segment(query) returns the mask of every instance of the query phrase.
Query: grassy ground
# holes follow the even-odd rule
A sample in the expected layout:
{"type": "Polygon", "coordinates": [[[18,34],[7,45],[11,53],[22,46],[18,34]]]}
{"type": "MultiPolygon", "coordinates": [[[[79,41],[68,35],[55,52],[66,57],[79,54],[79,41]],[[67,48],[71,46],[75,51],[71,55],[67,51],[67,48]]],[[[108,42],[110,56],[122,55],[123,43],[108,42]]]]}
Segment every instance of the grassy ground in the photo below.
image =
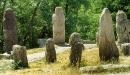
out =
{"type": "MultiPolygon", "coordinates": [[[[69,50],[62,53],[57,55],[57,62],[52,64],[48,64],[44,61],[46,60],[44,59],[37,61],[29,63],[30,68],[26,69],[17,70],[13,71],[14,70],[7,71],[5,75],[81,75],[81,74],[78,68],[74,68],[69,66],[69,51],[69,50]]],[[[102,64],[108,64],[106,63],[101,62],[103,63],[101,63],[99,60],[98,52],[98,48],[92,48],[94,49],[84,50],[83,52],[81,65],[80,65],[81,67],[86,66],[91,66],[95,65],[100,66],[102,64]]],[[[130,57],[120,56],[120,60],[119,63],[122,64],[130,64],[130,57]]],[[[110,72],[94,73],[96,74],[91,73],[89,74],[95,75],[100,74],[98,75],[103,75],[107,73],[107,74],[112,73],[111,70],[110,72]]],[[[130,72],[128,71],[123,69],[119,69],[119,70],[116,71],[117,70],[113,70],[116,72],[113,73],[118,72],[116,73],[121,72],[130,72]]]]}
{"type": "Polygon", "coordinates": [[[27,54],[31,54],[40,52],[45,51],[45,48],[36,48],[32,49],[28,49],[27,51],[27,54]]]}
{"type": "MultiPolygon", "coordinates": [[[[37,48],[29,49],[27,50],[27,54],[29,54],[38,53],[46,50],[45,47],[43,48],[37,48]]],[[[56,48],[59,46],[55,45],[55,49],[56,48]]]]}
{"type": "MultiPolygon", "coordinates": [[[[79,75],[81,74],[78,69],[70,67],[69,66],[69,50],[62,53],[63,54],[58,54],[57,57],[57,62],[52,64],[47,64],[45,61],[45,59],[39,60],[41,61],[37,61],[30,63],[29,64],[30,68],[28,69],[24,69],[20,70],[12,71],[7,72],[6,75],[53,75],[51,74],[56,75],[79,75]]],[[[97,48],[90,50],[84,50],[82,58],[81,66],[94,65],[98,65],[99,63],[99,58],[97,57],[98,53],[97,48]],[[92,53],[93,55],[90,54],[92,53]],[[91,59],[94,58],[93,60],[91,59]],[[89,60],[91,61],[88,61],[89,60]]]]}
{"type": "Polygon", "coordinates": [[[4,74],[5,72],[6,71],[11,69],[11,65],[9,65],[13,62],[11,60],[7,60],[4,59],[0,60],[0,75],[4,74]]]}

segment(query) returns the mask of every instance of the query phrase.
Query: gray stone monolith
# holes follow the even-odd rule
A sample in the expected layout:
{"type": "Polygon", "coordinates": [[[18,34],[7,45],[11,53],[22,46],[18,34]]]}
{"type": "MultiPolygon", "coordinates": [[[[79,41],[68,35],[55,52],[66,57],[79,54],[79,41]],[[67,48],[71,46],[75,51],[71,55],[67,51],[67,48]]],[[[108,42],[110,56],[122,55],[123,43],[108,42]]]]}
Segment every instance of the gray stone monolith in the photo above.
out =
{"type": "Polygon", "coordinates": [[[65,42],[65,17],[63,12],[63,8],[61,7],[56,7],[55,10],[55,12],[52,17],[53,29],[53,37],[55,44],[64,44],[65,42]]]}
{"type": "Polygon", "coordinates": [[[130,43],[130,27],[129,22],[127,18],[127,15],[125,14],[126,13],[121,10],[119,10],[116,15],[116,30],[118,39],[117,42],[119,46],[124,43],[130,43]]]}
{"type": "Polygon", "coordinates": [[[99,28],[99,38],[98,36],[99,40],[98,39],[99,43],[98,41],[99,48],[99,52],[100,60],[107,61],[112,60],[110,59],[118,60],[119,58],[119,52],[115,42],[115,38],[113,28],[112,22],[112,18],[110,12],[108,8],[104,8],[100,17],[99,24],[100,25],[99,28]]]}
{"type": "Polygon", "coordinates": [[[4,16],[3,22],[4,26],[3,24],[4,39],[4,48],[6,52],[10,54],[12,50],[12,46],[16,44],[17,44],[18,40],[17,41],[16,28],[16,20],[15,15],[12,9],[11,8],[7,8],[4,13],[4,14],[3,18],[4,16]]]}

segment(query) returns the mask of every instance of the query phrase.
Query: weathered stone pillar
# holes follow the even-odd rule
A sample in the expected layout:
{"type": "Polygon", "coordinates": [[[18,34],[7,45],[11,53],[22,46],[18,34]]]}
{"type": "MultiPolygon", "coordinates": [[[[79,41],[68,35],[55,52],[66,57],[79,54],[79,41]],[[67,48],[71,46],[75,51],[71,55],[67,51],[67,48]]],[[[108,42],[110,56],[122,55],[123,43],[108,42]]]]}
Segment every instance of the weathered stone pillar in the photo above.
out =
{"type": "Polygon", "coordinates": [[[75,32],[71,34],[69,40],[69,45],[71,46],[78,42],[81,42],[81,38],[79,33],[75,32]]]}
{"type": "Polygon", "coordinates": [[[4,24],[3,28],[4,36],[4,42],[5,40],[4,44],[4,48],[6,52],[10,54],[12,50],[12,46],[16,44],[17,44],[17,40],[16,31],[16,21],[15,14],[14,14],[12,9],[10,8],[9,8],[5,10],[4,14],[4,18],[3,22],[4,24]]]}
{"type": "Polygon", "coordinates": [[[55,10],[55,12],[52,17],[53,29],[53,37],[55,44],[64,44],[65,42],[65,18],[62,7],[56,7],[55,10]]]}
{"type": "Polygon", "coordinates": [[[100,17],[99,24],[100,24],[99,31],[99,38],[98,36],[99,40],[98,39],[99,43],[99,52],[100,60],[107,61],[113,59],[118,60],[119,58],[119,52],[117,47],[115,43],[115,39],[114,34],[112,23],[112,18],[110,12],[108,8],[104,8],[100,17]]]}
{"type": "Polygon", "coordinates": [[[121,49],[124,55],[128,56],[129,54],[130,56],[130,43],[123,43],[125,44],[121,44],[121,49]]]}
{"type": "Polygon", "coordinates": [[[38,42],[36,43],[38,43],[40,48],[45,47],[46,39],[42,38],[43,39],[38,39],[38,42]]]}
{"type": "Polygon", "coordinates": [[[18,45],[13,45],[13,49],[12,56],[14,61],[15,67],[15,69],[21,68],[25,68],[28,67],[28,62],[27,58],[26,47],[18,45]]]}
{"type": "Polygon", "coordinates": [[[49,62],[55,62],[56,60],[56,53],[54,45],[54,42],[52,38],[48,38],[50,39],[47,39],[46,44],[46,54],[45,52],[46,56],[46,61],[49,62]]]}
{"type": "Polygon", "coordinates": [[[84,45],[80,42],[74,42],[76,43],[71,46],[70,59],[70,64],[73,66],[78,66],[79,68],[80,65],[82,53],[83,48],[84,50],[84,45]]]}
{"type": "Polygon", "coordinates": [[[127,15],[125,14],[126,13],[121,10],[119,10],[116,15],[116,29],[117,33],[118,41],[117,41],[119,46],[123,43],[129,43],[130,41],[130,28],[128,18],[127,20],[127,15]]]}

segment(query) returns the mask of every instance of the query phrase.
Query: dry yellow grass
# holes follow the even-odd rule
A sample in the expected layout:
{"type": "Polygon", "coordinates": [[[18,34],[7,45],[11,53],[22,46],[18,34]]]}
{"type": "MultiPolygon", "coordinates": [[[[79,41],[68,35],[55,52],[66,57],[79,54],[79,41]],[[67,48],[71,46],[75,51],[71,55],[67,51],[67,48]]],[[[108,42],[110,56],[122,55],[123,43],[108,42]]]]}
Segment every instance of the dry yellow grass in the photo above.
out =
{"type": "MultiPolygon", "coordinates": [[[[81,74],[78,69],[70,67],[69,66],[69,51],[69,50],[62,53],[57,55],[57,61],[56,63],[48,64],[45,62],[45,59],[39,60],[41,61],[37,61],[30,63],[29,64],[30,68],[26,69],[24,69],[13,71],[14,70],[10,71],[9,71],[5,74],[8,75],[79,75],[81,74]]],[[[91,65],[95,65],[99,64],[98,49],[96,48],[93,49],[85,50],[83,52],[81,66],[91,65]]]]}
{"type": "MultiPolygon", "coordinates": [[[[57,55],[57,61],[56,63],[48,64],[45,62],[45,58],[44,58],[41,60],[30,63],[29,64],[30,68],[26,69],[16,70],[15,71],[11,70],[5,73],[7,74],[4,75],[81,75],[80,71],[78,70],[80,69],[73,68],[69,66],[69,50],[66,51],[62,53],[57,55]]],[[[93,66],[98,65],[100,66],[102,64],[99,59],[98,50],[98,48],[94,48],[92,49],[84,50],[82,56],[81,68],[83,66],[93,66]]],[[[119,64],[130,64],[130,57],[120,56],[120,59],[119,64]]],[[[108,74],[112,72],[104,72],[106,73],[101,73],[98,75],[103,75],[107,73],[108,73],[108,74]]],[[[92,75],[96,75],[98,74],[94,74],[92,75]]]]}
{"type": "Polygon", "coordinates": [[[0,60],[0,75],[1,75],[1,73],[5,73],[4,72],[11,69],[10,65],[12,62],[12,60],[2,59],[0,60]]]}
{"type": "Polygon", "coordinates": [[[88,49],[88,50],[83,51],[83,54],[82,54],[82,62],[81,62],[81,65],[83,65],[83,66],[85,65],[85,66],[99,65],[100,63],[99,55],[98,55],[99,54],[98,48],[88,49]],[[85,64],[83,65],[83,64],[85,64]]]}
{"type": "MultiPolygon", "coordinates": [[[[29,49],[27,50],[27,54],[29,54],[38,53],[46,50],[46,48],[44,47],[42,48],[37,48],[29,49]]],[[[57,45],[55,45],[55,48],[59,46],[57,45]]]]}
{"type": "Polygon", "coordinates": [[[36,48],[32,49],[28,49],[27,51],[27,54],[31,54],[40,52],[45,51],[45,48],[36,48]]]}

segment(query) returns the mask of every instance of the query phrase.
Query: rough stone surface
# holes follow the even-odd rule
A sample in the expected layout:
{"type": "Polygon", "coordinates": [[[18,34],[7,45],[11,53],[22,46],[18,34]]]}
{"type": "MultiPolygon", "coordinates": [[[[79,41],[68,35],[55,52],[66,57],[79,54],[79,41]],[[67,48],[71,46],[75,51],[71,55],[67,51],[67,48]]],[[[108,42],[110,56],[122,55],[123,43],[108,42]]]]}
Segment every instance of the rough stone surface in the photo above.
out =
{"type": "Polygon", "coordinates": [[[12,57],[14,61],[14,63],[18,65],[18,67],[24,67],[22,68],[27,67],[28,67],[28,62],[27,58],[26,47],[18,45],[13,45],[13,48],[12,57]]]}
{"type": "Polygon", "coordinates": [[[92,66],[81,67],[80,70],[82,73],[96,73],[107,72],[111,72],[116,70],[125,69],[123,70],[128,70],[130,67],[129,65],[121,64],[108,64],[106,65],[92,66]]]}
{"type": "Polygon", "coordinates": [[[46,57],[46,61],[49,62],[55,62],[56,60],[56,53],[54,45],[54,40],[52,38],[48,38],[50,39],[47,39],[46,46],[46,54],[45,52],[46,57]]]}
{"type": "Polygon", "coordinates": [[[128,55],[130,55],[130,43],[125,43],[121,45],[121,49],[123,53],[123,54],[127,56],[128,55]]]}
{"type": "Polygon", "coordinates": [[[12,46],[16,44],[17,44],[17,40],[16,31],[16,21],[15,14],[14,14],[12,9],[10,8],[9,8],[5,10],[4,14],[4,18],[3,22],[4,24],[3,28],[4,34],[4,41],[5,41],[4,45],[5,43],[4,47],[5,51],[10,54],[12,50],[12,46]]]}
{"type": "Polygon", "coordinates": [[[127,18],[127,15],[125,14],[126,13],[121,10],[120,9],[116,15],[116,32],[117,30],[118,41],[117,41],[119,46],[120,45],[123,43],[129,43],[130,41],[130,29],[129,22],[127,18]]]}
{"type": "Polygon", "coordinates": [[[73,66],[80,66],[81,59],[82,53],[83,48],[84,50],[84,45],[82,43],[78,42],[76,42],[73,46],[72,44],[70,55],[70,64],[73,66]]]}
{"type": "Polygon", "coordinates": [[[55,12],[52,17],[53,29],[53,37],[55,44],[64,44],[65,42],[65,18],[62,7],[56,7],[55,10],[55,12]]]}
{"type": "Polygon", "coordinates": [[[79,33],[75,32],[71,34],[69,40],[69,45],[71,46],[78,42],[81,42],[81,38],[79,33]]]}
{"type": "Polygon", "coordinates": [[[42,38],[44,39],[38,39],[38,43],[40,48],[45,47],[46,39],[42,38]]]}
{"type": "Polygon", "coordinates": [[[119,52],[117,47],[115,41],[114,33],[112,23],[112,18],[108,8],[104,8],[100,17],[99,24],[100,24],[99,29],[99,52],[100,60],[107,61],[113,59],[118,60],[119,58],[119,52]]]}

